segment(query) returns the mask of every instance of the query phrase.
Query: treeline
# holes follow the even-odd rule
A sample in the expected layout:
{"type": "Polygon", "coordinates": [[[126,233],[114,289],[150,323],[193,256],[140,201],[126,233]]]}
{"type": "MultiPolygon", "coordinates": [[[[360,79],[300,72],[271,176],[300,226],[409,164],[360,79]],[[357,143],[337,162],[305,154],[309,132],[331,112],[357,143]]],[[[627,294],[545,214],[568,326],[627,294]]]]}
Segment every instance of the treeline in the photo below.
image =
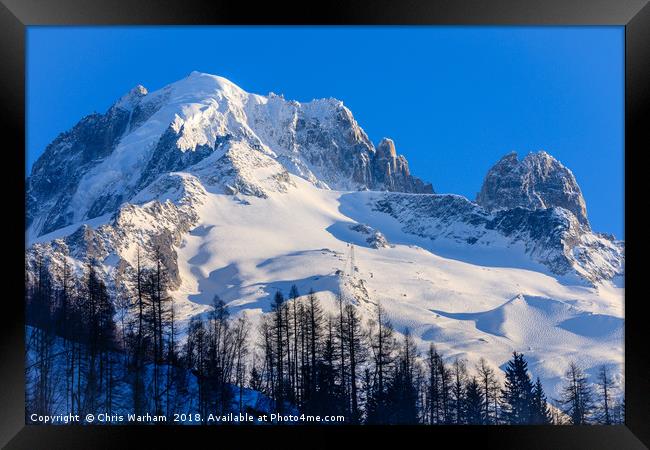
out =
{"type": "Polygon", "coordinates": [[[125,412],[143,415],[170,416],[174,413],[221,413],[250,410],[243,397],[248,378],[246,370],[249,357],[249,324],[244,316],[231,319],[224,303],[217,299],[207,318],[197,317],[191,320],[185,331],[186,338],[181,340],[173,297],[168,295],[169,281],[160,252],[156,250],[150,256],[148,265],[143,264],[139,251],[129,293],[110,292],[94,264],[88,263],[78,278],[65,261],[58,281],[54,282],[41,257],[37,255],[26,291],[26,413],[44,415],[59,413],[84,415],[88,414],[125,412]]]}
{"type": "Polygon", "coordinates": [[[75,414],[129,412],[170,416],[178,412],[196,412],[204,415],[255,411],[344,416],[349,424],[621,424],[624,406],[608,368],[604,365],[593,383],[576,364],[569,364],[561,397],[549,402],[539,379],[532,379],[524,355],[514,352],[501,377],[483,358],[472,368],[465,360],[445,358],[433,344],[421,354],[407,329],[398,335],[381,306],[377,305],[370,320],[363,322],[355,305],[339,296],[335,313],[326,313],[313,290],[303,297],[294,285],[286,296],[276,291],[269,313],[263,315],[257,328],[253,330],[244,314],[232,318],[226,305],[216,296],[210,313],[192,318],[181,333],[160,252],[154,251],[146,268],[138,254],[131,294],[111,293],[93,265],[88,264],[78,279],[65,263],[57,283],[53,283],[43,261],[37,258],[27,288],[27,411],[45,415],[60,412],[75,414]]]}
{"type": "Polygon", "coordinates": [[[577,364],[571,363],[565,375],[566,381],[561,397],[551,407],[539,378],[532,378],[523,354],[515,352],[506,366],[501,384],[495,370],[483,359],[472,369],[464,359],[455,358],[450,363],[433,344],[421,355],[408,329],[399,337],[380,304],[376,306],[372,319],[363,324],[356,305],[339,297],[336,314],[326,314],[313,290],[303,298],[293,285],[286,300],[281,292],[276,293],[270,314],[263,317],[259,330],[260,356],[254,362],[249,380],[252,387],[264,393],[274,400],[279,410],[293,408],[306,414],[343,415],[351,424],[469,424],[484,425],[507,424],[604,424],[622,423],[624,405],[618,400],[619,394],[607,366],[601,367],[596,383],[591,383],[577,364]]]}
{"type": "Polygon", "coordinates": [[[78,414],[111,408],[116,378],[115,369],[119,363],[115,338],[116,332],[114,303],[108,294],[106,286],[92,265],[87,266],[84,280],[76,280],[68,265],[64,264],[59,286],[56,288],[42,259],[37,258],[33,281],[28,284],[26,292],[26,354],[26,411],[43,415],[50,414],[56,405],[66,411],[78,414]]]}

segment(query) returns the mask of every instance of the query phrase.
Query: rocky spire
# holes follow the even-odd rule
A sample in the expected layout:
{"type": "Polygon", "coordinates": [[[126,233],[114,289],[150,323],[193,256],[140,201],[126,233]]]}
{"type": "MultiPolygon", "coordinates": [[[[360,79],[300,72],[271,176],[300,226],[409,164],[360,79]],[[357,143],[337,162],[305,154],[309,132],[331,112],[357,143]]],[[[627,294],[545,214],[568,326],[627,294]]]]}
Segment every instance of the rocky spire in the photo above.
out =
{"type": "Polygon", "coordinates": [[[402,155],[398,155],[393,140],[389,138],[383,138],[377,146],[371,162],[372,171],[373,187],[382,190],[417,193],[433,193],[432,185],[424,182],[418,178],[411,176],[407,160],[402,155]]]}
{"type": "Polygon", "coordinates": [[[476,200],[478,204],[491,211],[519,207],[530,209],[545,209],[555,207],[561,207],[573,213],[582,225],[589,227],[585,202],[580,189],[572,172],[549,154],[543,151],[530,153],[520,161],[516,152],[511,152],[500,159],[488,172],[476,200]]]}
{"type": "Polygon", "coordinates": [[[133,88],[128,92],[121,97],[114,105],[116,107],[127,110],[132,110],[148,92],[146,88],[139,84],[133,88]]]}

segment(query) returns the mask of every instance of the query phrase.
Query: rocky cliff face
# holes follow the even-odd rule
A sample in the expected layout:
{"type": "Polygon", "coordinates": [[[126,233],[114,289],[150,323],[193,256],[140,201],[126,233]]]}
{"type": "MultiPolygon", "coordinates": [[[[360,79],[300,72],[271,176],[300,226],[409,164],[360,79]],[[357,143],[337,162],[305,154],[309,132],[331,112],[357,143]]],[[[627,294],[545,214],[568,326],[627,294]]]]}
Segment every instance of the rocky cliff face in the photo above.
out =
{"type": "Polygon", "coordinates": [[[423,183],[419,178],[411,176],[408,163],[403,155],[398,155],[396,151],[394,142],[388,138],[384,138],[377,147],[375,152],[372,156],[371,162],[373,178],[371,185],[375,190],[383,190],[399,192],[426,193],[433,193],[432,185],[423,183]]]}
{"type": "Polygon", "coordinates": [[[530,153],[520,161],[514,152],[506,155],[489,170],[476,200],[478,204],[490,211],[509,209],[519,207],[533,210],[560,207],[573,213],[580,224],[589,228],[586,205],[580,189],[572,172],[543,150],[536,153],[530,153]]]}
{"type": "Polygon", "coordinates": [[[133,202],[122,205],[105,223],[95,226],[84,224],[75,229],[54,238],[35,242],[26,250],[26,262],[28,278],[38,272],[37,265],[44,262],[56,282],[60,282],[65,262],[78,269],[88,262],[93,262],[106,281],[110,290],[119,291],[132,288],[133,275],[140,252],[144,261],[155,251],[159,252],[162,263],[169,277],[171,289],[178,287],[182,281],[179,276],[176,250],[185,234],[194,227],[199,219],[197,208],[205,201],[206,191],[195,177],[188,175],[168,175],[161,177],[133,198],[133,202]]]}

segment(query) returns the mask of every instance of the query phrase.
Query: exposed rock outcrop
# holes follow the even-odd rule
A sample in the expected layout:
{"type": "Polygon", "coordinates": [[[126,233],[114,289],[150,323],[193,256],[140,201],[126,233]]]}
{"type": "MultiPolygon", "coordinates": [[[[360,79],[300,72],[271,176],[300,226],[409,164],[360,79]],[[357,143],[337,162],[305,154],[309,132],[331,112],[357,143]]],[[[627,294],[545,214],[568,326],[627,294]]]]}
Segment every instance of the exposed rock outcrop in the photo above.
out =
{"type": "Polygon", "coordinates": [[[585,200],[572,172],[549,154],[543,151],[530,153],[520,161],[515,152],[507,154],[489,170],[476,200],[478,204],[490,211],[509,209],[519,207],[533,210],[560,207],[569,211],[575,215],[580,224],[589,228],[585,200]]]}

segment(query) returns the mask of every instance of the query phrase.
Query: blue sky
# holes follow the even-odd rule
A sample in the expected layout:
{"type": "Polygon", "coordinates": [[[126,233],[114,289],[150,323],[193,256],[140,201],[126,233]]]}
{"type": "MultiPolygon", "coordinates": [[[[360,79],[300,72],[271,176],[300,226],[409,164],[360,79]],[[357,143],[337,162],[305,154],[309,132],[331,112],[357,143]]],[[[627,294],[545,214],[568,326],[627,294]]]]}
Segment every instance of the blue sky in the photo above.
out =
{"type": "Polygon", "coordinates": [[[104,111],[131,87],[141,83],[152,92],[197,70],[224,76],[248,91],[265,95],[271,91],[299,101],[332,96],[344,102],[375,144],[384,136],[394,138],[398,152],[407,156],[413,173],[432,183],[438,193],[458,193],[474,199],[487,170],[503,155],[515,149],[521,156],[544,148],[573,171],[583,191],[593,229],[623,237],[624,172],[624,28],[618,27],[267,27],[29,27],[27,33],[27,162],[28,170],[50,141],[85,115],[104,111]]]}

